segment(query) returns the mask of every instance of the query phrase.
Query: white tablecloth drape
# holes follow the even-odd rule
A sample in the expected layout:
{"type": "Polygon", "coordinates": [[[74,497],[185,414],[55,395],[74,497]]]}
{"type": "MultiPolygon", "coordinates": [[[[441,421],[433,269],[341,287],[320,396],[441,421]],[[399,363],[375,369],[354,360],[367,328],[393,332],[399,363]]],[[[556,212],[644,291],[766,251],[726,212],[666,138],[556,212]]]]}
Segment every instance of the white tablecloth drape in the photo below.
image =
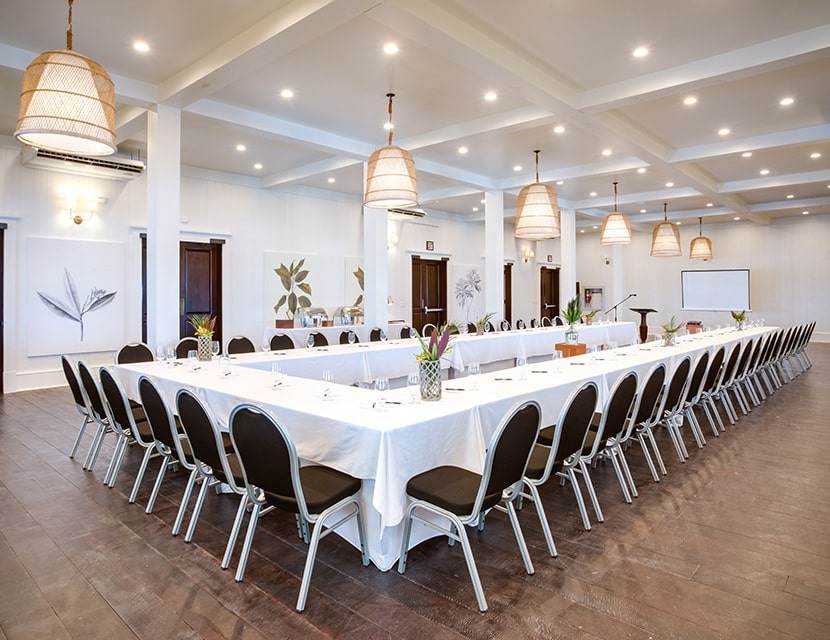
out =
{"type": "MultiPolygon", "coordinates": [[[[376,391],[347,385],[336,385],[333,397],[322,399],[320,381],[292,376],[275,389],[270,374],[254,367],[232,366],[230,375],[223,375],[219,361],[204,363],[194,372],[188,364],[146,363],[116,366],[117,374],[131,397],[137,398],[138,377],[146,374],[157,382],[173,407],[178,388],[190,388],[207,402],[223,429],[234,406],[249,401],[272,413],[294,438],[299,455],[305,460],[333,467],[364,480],[361,496],[367,519],[370,558],[383,571],[393,566],[399,553],[401,521],[406,507],[405,487],[409,478],[443,463],[481,471],[486,444],[502,417],[517,403],[532,398],[541,404],[543,426],[553,424],[570,392],[585,380],[596,380],[600,386],[602,401],[619,374],[633,369],[642,377],[654,363],[665,360],[671,369],[687,353],[695,358],[706,349],[712,351],[717,345],[755,337],[770,328],[756,328],[741,332],[723,332],[681,339],[676,347],[663,347],[653,343],[560,360],[529,364],[523,372],[515,368],[445,381],[441,401],[413,403],[407,388],[394,389],[385,396],[391,404],[380,404],[376,391]]],[[[427,527],[416,527],[413,544],[434,534],[427,527]]],[[[388,343],[376,346],[378,355],[397,347],[388,343]]],[[[345,530],[343,535],[356,543],[356,529],[345,530]]],[[[366,349],[366,355],[375,352],[375,345],[366,349]]],[[[321,356],[305,351],[310,359],[321,356]]]]}

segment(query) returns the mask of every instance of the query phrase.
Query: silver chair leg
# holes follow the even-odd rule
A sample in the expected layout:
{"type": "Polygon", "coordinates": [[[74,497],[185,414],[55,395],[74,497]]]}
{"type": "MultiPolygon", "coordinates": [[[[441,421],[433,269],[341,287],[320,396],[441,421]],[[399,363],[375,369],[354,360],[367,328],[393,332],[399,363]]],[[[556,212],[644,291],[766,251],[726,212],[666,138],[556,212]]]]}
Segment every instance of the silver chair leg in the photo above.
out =
{"type": "Polygon", "coordinates": [[[239,563],[235,577],[235,581],[239,582],[242,580],[249,555],[256,526],[259,518],[262,505],[260,502],[255,502],[250,517],[248,529],[244,540],[239,563]]]}
{"type": "Polygon", "coordinates": [[[573,468],[571,467],[567,467],[566,474],[567,478],[571,483],[577,502],[579,511],[583,522],[584,527],[587,531],[591,529],[591,525],[579,483],[573,468]]]}
{"type": "Polygon", "coordinates": [[[232,527],[221,564],[221,569],[227,569],[229,565],[243,519],[248,500],[247,494],[243,493],[241,497],[239,506],[232,527]]]}
{"type": "Polygon", "coordinates": [[[600,507],[588,468],[584,460],[580,457],[579,464],[579,469],[582,473],[595,513],[599,522],[604,522],[604,517],[600,507]]]}
{"type": "Polygon", "coordinates": [[[610,453],[611,462],[616,474],[625,500],[628,504],[632,504],[632,499],[628,485],[627,480],[624,476],[616,451],[612,449],[610,453]]]}
{"type": "Polygon", "coordinates": [[[529,575],[533,575],[535,571],[527,547],[518,519],[513,501],[507,501],[506,506],[508,514],[525,566],[526,570],[529,575]]]}
{"type": "Polygon", "coordinates": [[[129,498],[129,503],[134,503],[136,499],[140,484],[146,471],[148,463],[153,451],[153,447],[146,447],[144,455],[129,498]]]}
{"type": "Polygon", "coordinates": [[[654,481],[659,483],[660,479],[655,467],[648,448],[644,432],[637,433],[637,438],[643,452],[645,459],[650,470],[654,481]]]}
{"type": "Polygon", "coordinates": [[[198,471],[194,468],[190,473],[183,497],[172,529],[172,535],[177,536],[180,530],[184,517],[188,502],[189,502],[193,487],[197,481],[198,471]]]}
{"type": "Polygon", "coordinates": [[[668,475],[664,464],[657,444],[653,434],[652,428],[649,428],[646,434],[647,438],[650,443],[655,455],[656,462],[663,476],[668,475]]]}
{"type": "Polygon", "coordinates": [[[90,417],[84,415],[83,421],[80,427],[72,448],[69,458],[73,459],[78,449],[87,425],[94,422],[90,417]]]}
{"type": "Polygon", "coordinates": [[[629,466],[628,466],[626,457],[622,447],[617,447],[617,455],[621,468],[623,469],[624,475],[628,483],[630,492],[632,497],[638,497],[638,493],[629,466]]]}
{"type": "Polygon", "coordinates": [[[191,542],[200,513],[202,507],[210,484],[207,478],[202,478],[202,485],[198,494],[197,498],[185,536],[185,542],[191,542]]]}
{"type": "Polygon", "coordinates": [[[170,456],[164,455],[153,489],[144,513],[150,514],[154,506],[162,482],[167,469],[171,462],[170,456]]]}
{"type": "Polygon", "coordinates": [[[530,492],[530,495],[524,494],[522,495],[532,501],[536,509],[540,522],[541,527],[548,547],[549,552],[552,557],[557,557],[557,552],[552,535],[540,497],[537,486],[526,480],[523,482],[530,492]]]}

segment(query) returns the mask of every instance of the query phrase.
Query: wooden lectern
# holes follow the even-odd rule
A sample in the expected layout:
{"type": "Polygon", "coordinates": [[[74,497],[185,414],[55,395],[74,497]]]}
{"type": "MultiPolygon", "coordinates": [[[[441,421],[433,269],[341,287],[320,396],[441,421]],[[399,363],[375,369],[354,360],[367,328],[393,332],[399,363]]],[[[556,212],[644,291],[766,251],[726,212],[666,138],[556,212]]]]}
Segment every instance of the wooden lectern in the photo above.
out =
{"type": "Polygon", "coordinates": [[[639,328],[640,333],[641,343],[645,343],[647,339],[648,334],[647,313],[657,312],[655,309],[647,308],[630,308],[631,311],[635,312],[640,314],[641,318],[641,322],[639,328]]]}

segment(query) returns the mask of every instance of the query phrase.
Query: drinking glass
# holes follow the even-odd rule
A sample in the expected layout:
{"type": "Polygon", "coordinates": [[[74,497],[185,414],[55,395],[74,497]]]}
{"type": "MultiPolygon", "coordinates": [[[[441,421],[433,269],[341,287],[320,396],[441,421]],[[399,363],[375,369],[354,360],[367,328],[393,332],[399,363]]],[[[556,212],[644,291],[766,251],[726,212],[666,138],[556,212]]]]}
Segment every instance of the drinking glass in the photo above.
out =
{"type": "Polygon", "coordinates": [[[279,363],[271,363],[271,372],[272,388],[278,389],[282,386],[284,377],[279,363]]]}
{"type": "Polygon", "coordinates": [[[263,338],[263,340],[261,346],[263,352],[268,352],[270,349],[270,342],[267,338],[263,338]]]}
{"type": "Polygon", "coordinates": [[[416,329],[414,327],[410,327],[409,332],[409,337],[412,338],[416,338],[418,334],[416,329]]]}
{"type": "Polygon", "coordinates": [[[324,400],[331,399],[332,395],[333,383],[333,374],[331,370],[327,369],[322,371],[321,378],[321,395],[324,400]]]}
{"type": "Polygon", "coordinates": [[[421,401],[420,390],[420,377],[418,371],[409,372],[407,379],[407,386],[409,391],[411,404],[416,404],[421,401]]]}
{"type": "Polygon", "coordinates": [[[314,347],[314,336],[310,334],[307,336],[306,343],[307,347],[310,348],[314,347]]]}
{"type": "Polygon", "coordinates": [[[471,362],[468,366],[468,376],[471,377],[471,389],[478,389],[478,379],[477,377],[480,373],[480,364],[477,362],[471,362]]]}
{"type": "Polygon", "coordinates": [[[527,362],[527,358],[523,355],[516,356],[516,365],[518,377],[519,380],[524,380],[526,377],[527,362]]]}
{"type": "Polygon", "coordinates": [[[197,350],[189,350],[187,359],[190,366],[192,370],[196,370],[198,367],[198,357],[197,350]]]}
{"type": "Polygon", "coordinates": [[[348,333],[348,343],[353,345],[356,341],[357,336],[356,335],[353,330],[348,333]]]}
{"type": "Polygon", "coordinates": [[[214,357],[218,356],[220,351],[220,343],[217,341],[212,341],[211,344],[211,352],[214,357]]]}
{"type": "Polygon", "coordinates": [[[616,359],[617,357],[617,353],[618,343],[615,341],[611,341],[608,345],[609,351],[610,349],[610,353],[609,355],[611,359],[616,359]]]}
{"type": "Polygon", "coordinates": [[[385,342],[387,340],[387,336],[385,331],[382,328],[380,331],[380,340],[385,342]]]}
{"type": "Polygon", "coordinates": [[[156,359],[161,362],[165,362],[166,358],[166,352],[164,347],[162,346],[158,346],[156,350],[156,359]]]}
{"type": "Polygon", "coordinates": [[[173,346],[168,346],[166,349],[166,355],[168,362],[172,363],[176,358],[176,354],[175,349],[173,346]]]}
{"type": "Polygon", "coordinates": [[[459,333],[463,335],[467,333],[468,331],[468,326],[466,322],[462,322],[457,325],[459,333]]]}
{"type": "Polygon", "coordinates": [[[554,371],[558,372],[561,371],[561,366],[563,358],[563,352],[560,350],[555,350],[552,355],[553,367],[554,371]]]}
{"type": "Polygon", "coordinates": [[[388,378],[377,378],[374,383],[375,390],[377,395],[376,401],[378,409],[382,411],[386,402],[387,395],[389,388],[388,378]]]}
{"type": "Polygon", "coordinates": [[[230,358],[226,355],[222,355],[219,360],[220,366],[220,377],[226,377],[231,374],[230,363],[230,358]]]}

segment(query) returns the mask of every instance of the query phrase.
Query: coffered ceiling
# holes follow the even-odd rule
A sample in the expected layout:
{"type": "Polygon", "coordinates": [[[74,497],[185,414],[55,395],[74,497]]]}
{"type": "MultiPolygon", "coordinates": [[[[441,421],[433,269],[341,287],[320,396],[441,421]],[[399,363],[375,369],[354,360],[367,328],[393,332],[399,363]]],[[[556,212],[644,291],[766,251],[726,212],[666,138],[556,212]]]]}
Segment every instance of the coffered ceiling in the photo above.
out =
{"type": "MultiPolygon", "coordinates": [[[[249,177],[268,190],[300,186],[362,194],[362,162],[385,141],[386,92],[394,92],[395,143],[413,152],[423,208],[482,218],[484,190],[505,190],[506,216],[513,216],[518,189],[534,179],[534,149],[540,149],[540,178],[557,188],[562,206],[577,209],[579,225],[589,229],[613,208],[613,181],[619,181],[618,207],[644,230],[662,216],[662,203],[667,201],[670,219],[706,217],[707,222],[725,222],[740,217],[762,225],[779,216],[830,214],[830,1],[743,0],[715,1],[505,0],[193,0],[125,2],[76,0],[73,9],[74,49],[100,63],[112,76],[117,91],[119,153],[145,155],[146,110],[161,104],[182,108],[182,163],[187,166],[249,177]],[[145,54],[133,50],[138,39],[150,46],[145,54]],[[645,57],[632,55],[638,46],[649,49],[645,57]],[[388,43],[397,45],[397,54],[383,52],[388,43]]],[[[39,52],[64,48],[67,8],[61,0],[3,0],[0,24],[0,135],[13,135],[24,69],[39,52]]]]}

